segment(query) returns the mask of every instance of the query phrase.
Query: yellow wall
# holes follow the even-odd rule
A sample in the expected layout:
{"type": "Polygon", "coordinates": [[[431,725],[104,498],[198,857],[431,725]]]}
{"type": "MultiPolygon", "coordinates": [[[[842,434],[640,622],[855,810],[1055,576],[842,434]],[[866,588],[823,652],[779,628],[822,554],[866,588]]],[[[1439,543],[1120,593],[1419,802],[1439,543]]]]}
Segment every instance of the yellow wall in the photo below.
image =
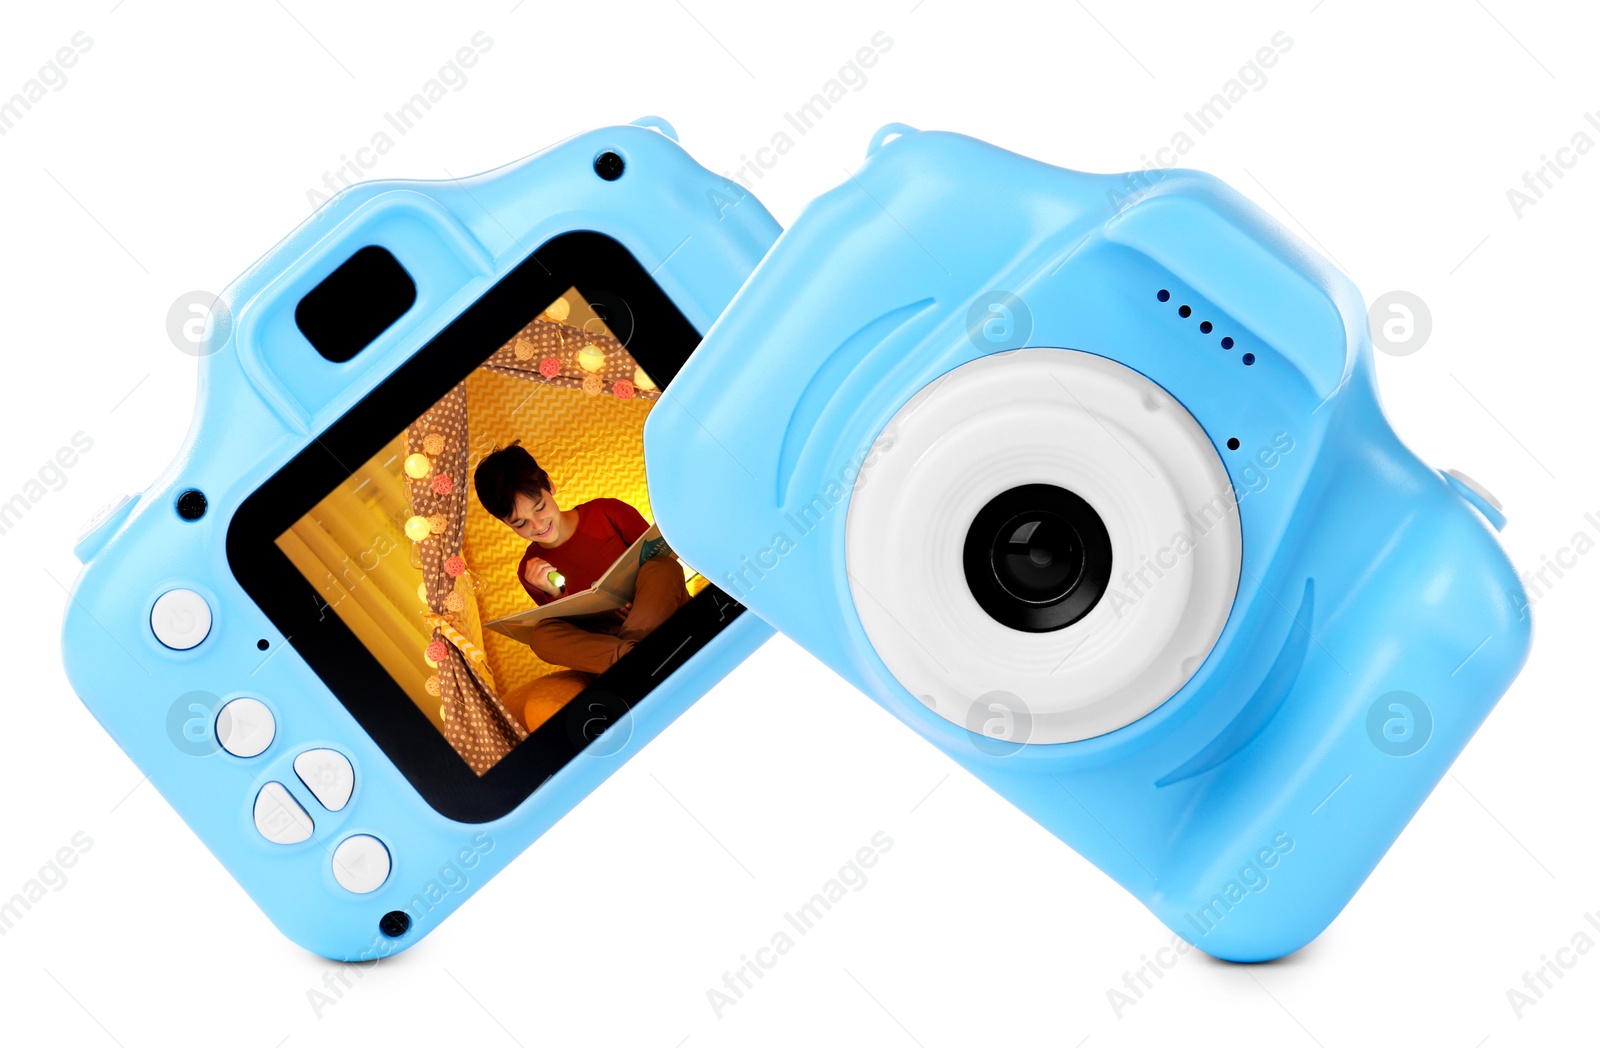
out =
{"type": "Polygon", "coordinates": [[[303,516],[277,543],[300,572],[315,584],[325,601],[433,722],[441,727],[438,700],[427,695],[423,682],[434,672],[423,657],[432,632],[422,619],[428,610],[416,593],[423,576],[414,560],[414,545],[401,530],[411,511],[401,473],[405,445],[403,432],[303,516]]]}

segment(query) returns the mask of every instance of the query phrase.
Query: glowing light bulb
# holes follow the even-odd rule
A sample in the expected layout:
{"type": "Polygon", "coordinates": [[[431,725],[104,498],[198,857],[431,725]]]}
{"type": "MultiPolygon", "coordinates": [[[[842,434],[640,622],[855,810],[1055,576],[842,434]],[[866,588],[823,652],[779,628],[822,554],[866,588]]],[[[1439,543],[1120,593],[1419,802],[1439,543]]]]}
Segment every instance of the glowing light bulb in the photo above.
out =
{"type": "Polygon", "coordinates": [[[598,372],[605,364],[606,354],[602,349],[591,343],[583,347],[577,354],[577,362],[582,369],[587,372],[598,372]]]}
{"type": "Polygon", "coordinates": [[[548,319],[555,322],[564,322],[570,314],[570,304],[563,298],[557,298],[544,312],[544,316],[548,319]]]}
{"type": "Polygon", "coordinates": [[[642,390],[653,391],[657,389],[656,385],[642,367],[636,367],[633,378],[633,384],[637,389],[642,390]]]}
{"type": "Polygon", "coordinates": [[[559,589],[565,589],[565,579],[563,573],[553,570],[547,576],[548,580],[559,589]]]}
{"type": "Polygon", "coordinates": [[[426,583],[419,583],[417,590],[417,595],[419,600],[425,604],[428,602],[426,583]]]}
{"type": "Polygon", "coordinates": [[[416,453],[408,456],[404,461],[404,472],[413,479],[425,479],[431,471],[431,461],[425,454],[416,453]]]}
{"type": "Polygon", "coordinates": [[[427,538],[431,533],[431,526],[426,518],[419,516],[412,516],[405,522],[404,531],[408,538],[415,542],[419,542],[427,538]]]}

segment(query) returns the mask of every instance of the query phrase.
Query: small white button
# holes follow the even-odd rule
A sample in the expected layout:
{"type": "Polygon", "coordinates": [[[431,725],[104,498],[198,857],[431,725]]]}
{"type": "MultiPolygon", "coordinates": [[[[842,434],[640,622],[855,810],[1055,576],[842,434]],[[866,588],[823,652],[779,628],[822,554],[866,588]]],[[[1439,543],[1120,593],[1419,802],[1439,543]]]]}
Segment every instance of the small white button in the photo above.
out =
{"type": "Polygon", "coordinates": [[[200,644],[208,634],[212,623],[212,615],[208,604],[200,594],[188,589],[174,589],[163,594],[156,600],[151,612],[151,627],[156,637],[163,645],[176,650],[188,650],[200,644]]]}
{"type": "Polygon", "coordinates": [[[351,763],[340,753],[334,750],[323,748],[308,750],[298,755],[293,762],[295,772],[320,803],[330,811],[339,811],[346,805],[353,791],[354,773],[351,763]]]}
{"type": "Polygon", "coordinates": [[[391,862],[388,850],[377,838],[369,835],[356,835],[343,840],[334,851],[332,861],[334,875],[339,884],[351,893],[366,894],[376,890],[384,883],[390,872],[391,862]]]}
{"type": "Polygon", "coordinates": [[[109,502],[94,514],[89,521],[84,524],[75,540],[79,544],[89,537],[102,526],[116,513],[132,501],[133,496],[124,493],[109,502]]]}
{"type": "Polygon", "coordinates": [[[256,828],[268,841],[284,845],[295,844],[310,838],[314,828],[313,820],[281,783],[274,781],[266,784],[257,795],[253,812],[256,828]]]}
{"type": "Polygon", "coordinates": [[[1504,508],[1500,500],[1496,497],[1482,485],[1461,471],[1454,469],[1447,469],[1443,471],[1454,478],[1491,505],[1495,509],[1503,512],[1504,508]]]}
{"type": "Polygon", "coordinates": [[[228,752],[239,757],[255,757],[266,750],[275,737],[275,721],[271,712],[261,701],[251,698],[240,698],[229,702],[220,709],[215,726],[219,744],[228,752]]]}

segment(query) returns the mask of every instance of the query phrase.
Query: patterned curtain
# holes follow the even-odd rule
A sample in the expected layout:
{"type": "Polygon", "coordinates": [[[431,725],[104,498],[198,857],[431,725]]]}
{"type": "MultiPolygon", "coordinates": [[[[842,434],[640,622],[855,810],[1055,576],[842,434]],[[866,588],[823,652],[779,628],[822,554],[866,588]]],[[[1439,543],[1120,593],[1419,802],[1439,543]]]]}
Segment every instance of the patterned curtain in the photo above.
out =
{"type": "Polygon", "coordinates": [[[574,327],[541,318],[528,326],[487,360],[483,367],[495,372],[585,391],[592,394],[608,393],[622,399],[659,397],[658,390],[638,388],[634,380],[635,362],[620,341],[608,334],[586,332],[574,327]]]}

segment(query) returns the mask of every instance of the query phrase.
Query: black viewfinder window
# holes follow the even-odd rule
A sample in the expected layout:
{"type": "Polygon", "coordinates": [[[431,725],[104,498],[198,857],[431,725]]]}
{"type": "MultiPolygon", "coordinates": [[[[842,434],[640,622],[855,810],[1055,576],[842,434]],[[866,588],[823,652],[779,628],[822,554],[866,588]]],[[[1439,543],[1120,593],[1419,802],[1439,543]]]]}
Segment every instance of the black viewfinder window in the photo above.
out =
{"type": "Polygon", "coordinates": [[[417,298],[415,283],[391,252],[374,244],[357,251],[300,301],[294,315],[300,331],[325,359],[337,363],[348,361],[385,331],[411,307],[417,298]]]}

